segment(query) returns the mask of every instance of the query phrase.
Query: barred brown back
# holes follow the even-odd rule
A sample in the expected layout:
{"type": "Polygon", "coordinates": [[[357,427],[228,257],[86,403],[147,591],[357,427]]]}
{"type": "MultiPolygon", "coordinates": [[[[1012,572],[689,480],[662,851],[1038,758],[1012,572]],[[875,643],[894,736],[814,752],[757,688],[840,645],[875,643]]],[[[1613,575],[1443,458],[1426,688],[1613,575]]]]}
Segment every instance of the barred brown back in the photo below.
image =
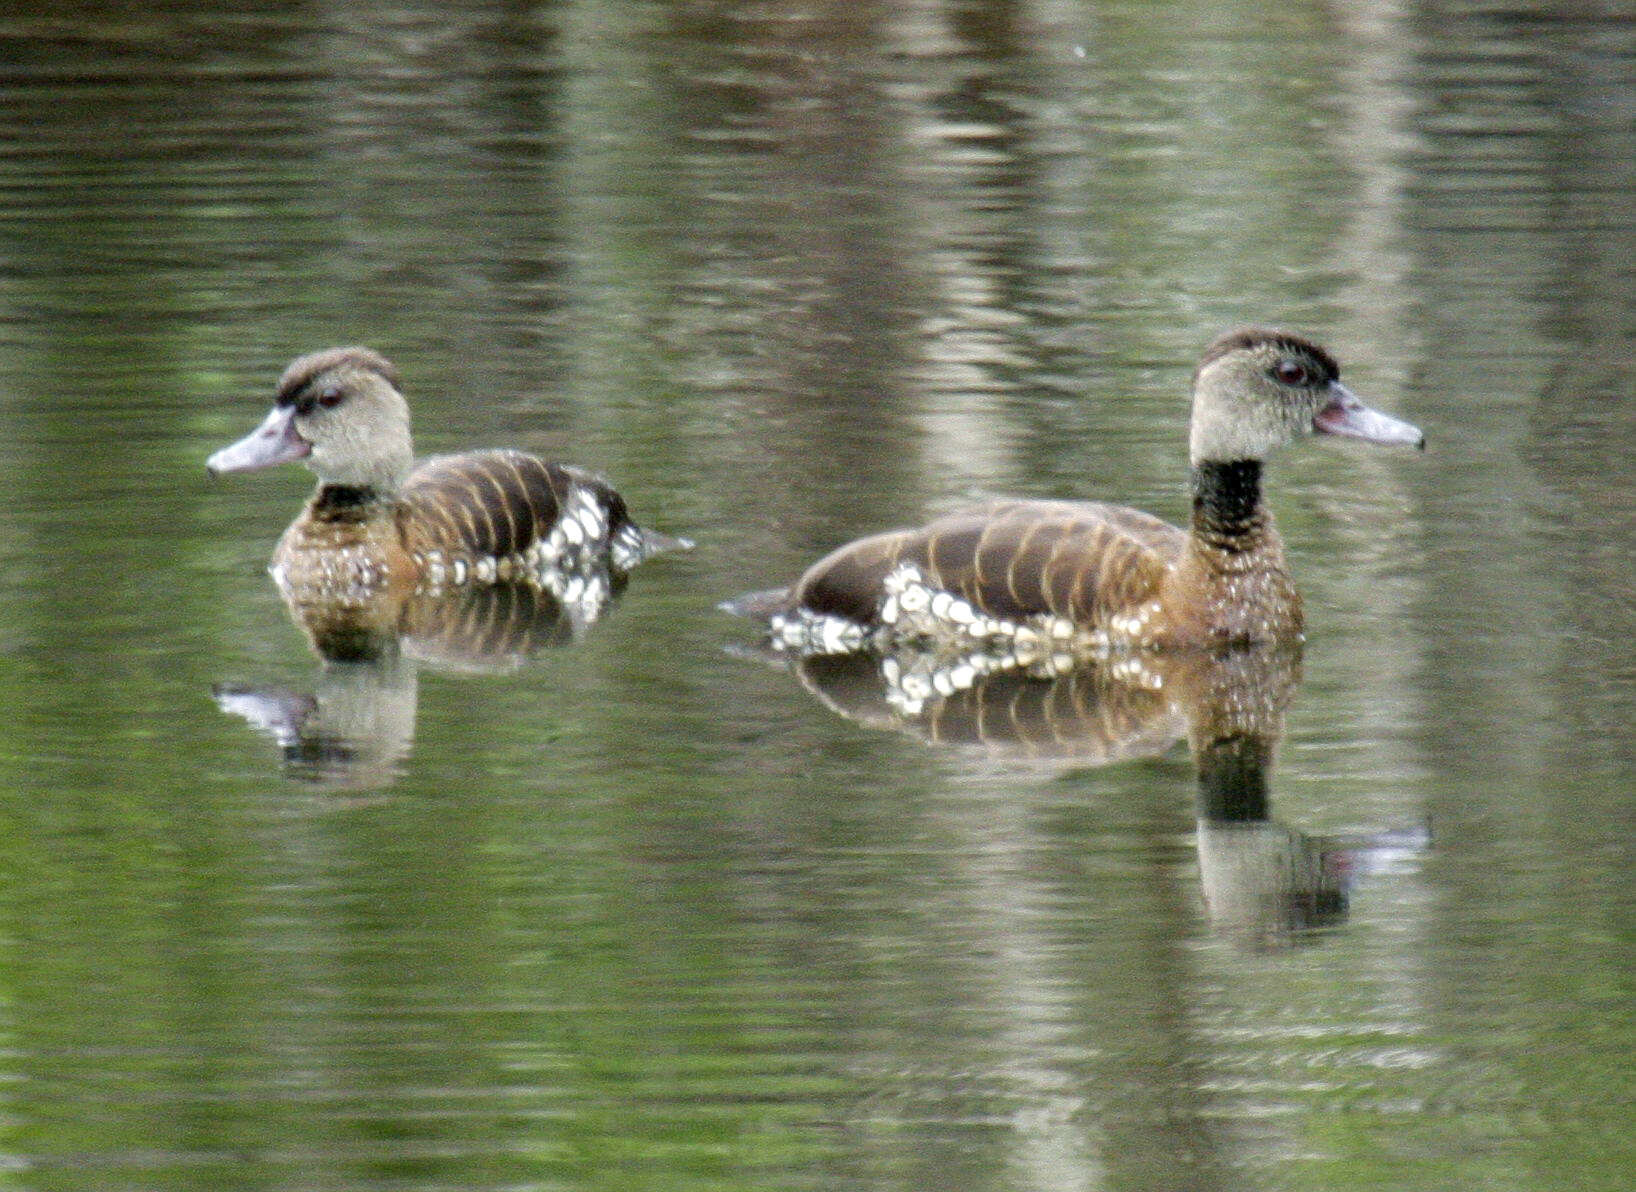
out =
{"type": "Polygon", "coordinates": [[[793,605],[866,623],[876,617],[885,577],[901,564],[914,563],[934,586],[963,597],[991,617],[1020,618],[1047,612],[1083,624],[1095,623],[1107,612],[1128,608],[1153,596],[1168,564],[1177,559],[1187,540],[1184,532],[1137,510],[1097,503],[1056,501],[1004,501],[947,515],[923,527],[880,534],[845,545],[810,568],[792,591],[793,605]]]}
{"type": "Polygon", "coordinates": [[[624,503],[597,478],[568,466],[547,463],[520,451],[496,450],[434,458],[420,465],[411,475],[400,494],[413,551],[440,551],[450,555],[504,558],[525,552],[534,542],[549,534],[564,508],[570,490],[582,486],[596,490],[607,508],[610,534],[627,520],[624,503]]]}

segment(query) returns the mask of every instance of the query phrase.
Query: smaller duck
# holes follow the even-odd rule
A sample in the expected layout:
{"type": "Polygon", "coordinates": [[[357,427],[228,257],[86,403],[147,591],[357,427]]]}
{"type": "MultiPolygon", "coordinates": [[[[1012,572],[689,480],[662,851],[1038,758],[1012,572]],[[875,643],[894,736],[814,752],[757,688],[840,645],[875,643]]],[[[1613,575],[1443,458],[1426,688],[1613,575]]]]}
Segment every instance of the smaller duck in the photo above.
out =
{"type": "Polygon", "coordinates": [[[773,649],[807,655],[917,647],[963,654],[977,649],[988,666],[1061,666],[1114,652],[1202,648],[1300,641],[1303,627],[1302,607],[1262,490],[1263,461],[1278,447],[1312,435],[1350,437],[1380,444],[1425,445],[1418,428],[1367,407],[1341,383],[1335,358],[1309,339],[1281,330],[1247,327],[1219,337],[1204,353],[1194,374],[1190,440],[1192,518],[1185,530],[1133,509],[1089,501],[1001,500],[951,513],[920,527],[877,534],[846,544],[812,565],[791,587],[748,594],[722,607],[768,621],[773,649]]]}
{"type": "Polygon", "coordinates": [[[657,552],[691,547],[691,542],[637,526],[617,491],[593,473],[509,449],[470,452],[413,463],[409,410],[394,366],[370,348],[340,347],[302,356],[289,365],[279,380],[273,409],[255,432],[208,457],[211,475],[255,470],[286,462],[303,462],[319,477],[316,491],[277,544],[270,569],[283,591],[309,601],[363,601],[387,592],[436,592],[446,587],[531,582],[562,592],[586,575],[618,577],[657,552]]]}

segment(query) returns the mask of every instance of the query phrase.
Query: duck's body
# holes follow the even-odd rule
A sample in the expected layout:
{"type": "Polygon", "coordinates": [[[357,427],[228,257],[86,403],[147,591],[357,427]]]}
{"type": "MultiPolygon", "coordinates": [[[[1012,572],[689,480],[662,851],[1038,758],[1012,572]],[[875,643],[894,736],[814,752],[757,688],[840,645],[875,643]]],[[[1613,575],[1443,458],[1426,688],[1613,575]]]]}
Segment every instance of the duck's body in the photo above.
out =
{"type": "Polygon", "coordinates": [[[320,478],[315,494],[278,542],[271,568],[281,587],[311,600],[363,600],[381,592],[435,591],[448,586],[505,582],[543,583],[555,587],[590,571],[622,574],[653,553],[687,543],[636,526],[619,494],[596,475],[512,450],[483,451],[433,458],[413,467],[408,411],[391,364],[367,349],[344,347],[299,358],[283,373],[273,411],[255,433],[213,455],[207,465],[213,473],[250,470],[290,461],[304,461],[320,478]]]}
{"type": "Polygon", "coordinates": [[[1312,433],[1340,434],[1380,442],[1421,443],[1419,430],[1365,407],[1339,383],[1335,362],[1321,347],[1286,333],[1249,328],[1220,338],[1205,354],[1195,376],[1192,433],[1193,518],[1185,531],[1134,509],[1088,502],[1009,500],[961,510],[917,528],[887,532],[847,544],[811,566],[792,587],[743,597],[729,607],[768,619],[775,644],[807,654],[912,643],[940,648],[998,643],[1023,657],[1298,640],[1304,627],[1300,601],[1261,487],[1262,457],[1276,445],[1312,433]]]}
{"type": "Polygon", "coordinates": [[[369,494],[338,486],[320,486],[278,542],[270,568],[283,587],[310,592],[365,593],[381,588],[437,590],[447,587],[496,582],[528,582],[553,573],[571,574],[600,567],[615,572],[627,571],[665,544],[630,520],[623,498],[600,478],[571,466],[549,463],[518,451],[496,450],[433,458],[416,467],[394,495],[369,494]]]}

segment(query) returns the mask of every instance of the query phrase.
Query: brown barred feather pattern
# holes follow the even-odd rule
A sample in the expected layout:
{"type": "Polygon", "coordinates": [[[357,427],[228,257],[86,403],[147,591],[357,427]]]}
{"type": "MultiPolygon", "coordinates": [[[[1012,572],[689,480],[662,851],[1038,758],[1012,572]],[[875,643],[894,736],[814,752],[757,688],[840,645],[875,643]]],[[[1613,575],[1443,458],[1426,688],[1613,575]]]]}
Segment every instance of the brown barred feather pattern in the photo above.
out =
{"type": "Polygon", "coordinates": [[[1010,756],[1071,757],[1093,764],[1160,753],[1186,731],[1186,720],[1163,692],[1116,680],[1102,668],[1082,668],[1045,682],[1014,670],[985,675],[972,686],[936,700],[916,716],[905,715],[886,700],[876,659],[866,653],[815,655],[801,659],[796,670],[803,683],[835,711],[855,721],[876,727],[906,729],[928,741],[953,745],[983,745],[1010,756]]]}
{"type": "Polygon", "coordinates": [[[509,558],[526,552],[532,544],[549,535],[566,505],[570,491],[578,486],[596,490],[608,512],[609,536],[629,519],[622,501],[607,485],[581,470],[547,462],[519,451],[497,450],[434,458],[416,468],[399,494],[410,548],[420,552],[438,551],[450,556],[509,558]]]}
{"type": "Polygon", "coordinates": [[[526,656],[542,648],[569,642],[573,637],[573,623],[554,595],[537,585],[512,583],[466,587],[434,598],[420,597],[407,602],[399,628],[415,657],[462,665],[497,664],[526,656]]]}
{"type": "Polygon", "coordinates": [[[1015,671],[994,674],[936,704],[925,713],[921,728],[927,739],[938,743],[1003,745],[1012,752],[1049,757],[1073,757],[1096,764],[1158,753],[1185,731],[1185,721],[1163,693],[1113,680],[1103,668],[1084,668],[1045,683],[1015,671]]]}
{"type": "Polygon", "coordinates": [[[1020,620],[1043,612],[1087,625],[1153,596],[1168,566],[1179,557],[1188,540],[1184,532],[1138,511],[1095,502],[1001,501],[953,513],[918,528],[875,535],[844,546],[810,568],[792,592],[788,604],[865,623],[875,621],[885,577],[904,562],[918,566],[933,586],[962,597],[989,616],[1020,620]]]}

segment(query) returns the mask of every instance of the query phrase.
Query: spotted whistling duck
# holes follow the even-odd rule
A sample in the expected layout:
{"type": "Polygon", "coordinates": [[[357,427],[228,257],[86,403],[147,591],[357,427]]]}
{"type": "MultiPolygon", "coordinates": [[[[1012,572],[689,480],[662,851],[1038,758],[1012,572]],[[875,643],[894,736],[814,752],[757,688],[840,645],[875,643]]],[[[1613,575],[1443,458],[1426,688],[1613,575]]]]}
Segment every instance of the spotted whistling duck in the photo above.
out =
{"type": "Polygon", "coordinates": [[[502,582],[539,582],[595,570],[621,574],[659,551],[691,544],[635,525],[621,496],[601,478],[574,466],[546,462],[517,450],[479,451],[413,462],[409,410],[394,366],[366,347],[342,347],[302,356],[289,365],[278,382],[274,407],[256,431],[211,455],[206,466],[212,474],[254,470],[286,462],[302,462],[318,476],[317,490],[277,544],[271,568],[281,587],[315,599],[367,599],[376,593],[502,582]]]}
{"type": "Polygon", "coordinates": [[[1300,600],[1262,490],[1263,461],[1276,447],[1317,433],[1423,448],[1424,437],[1418,428],[1366,406],[1341,383],[1335,357],[1314,342],[1284,331],[1247,327],[1222,336],[1206,349],[1193,376],[1190,442],[1192,518],[1186,531],[1137,510],[1096,502],[1006,499],[950,513],[917,528],[895,530],[855,540],[815,563],[790,587],[746,595],[723,607],[769,621],[771,645],[803,655],[921,643],[940,648],[1005,647],[1027,659],[1126,650],[1298,641],[1304,628],[1300,600]]]}

